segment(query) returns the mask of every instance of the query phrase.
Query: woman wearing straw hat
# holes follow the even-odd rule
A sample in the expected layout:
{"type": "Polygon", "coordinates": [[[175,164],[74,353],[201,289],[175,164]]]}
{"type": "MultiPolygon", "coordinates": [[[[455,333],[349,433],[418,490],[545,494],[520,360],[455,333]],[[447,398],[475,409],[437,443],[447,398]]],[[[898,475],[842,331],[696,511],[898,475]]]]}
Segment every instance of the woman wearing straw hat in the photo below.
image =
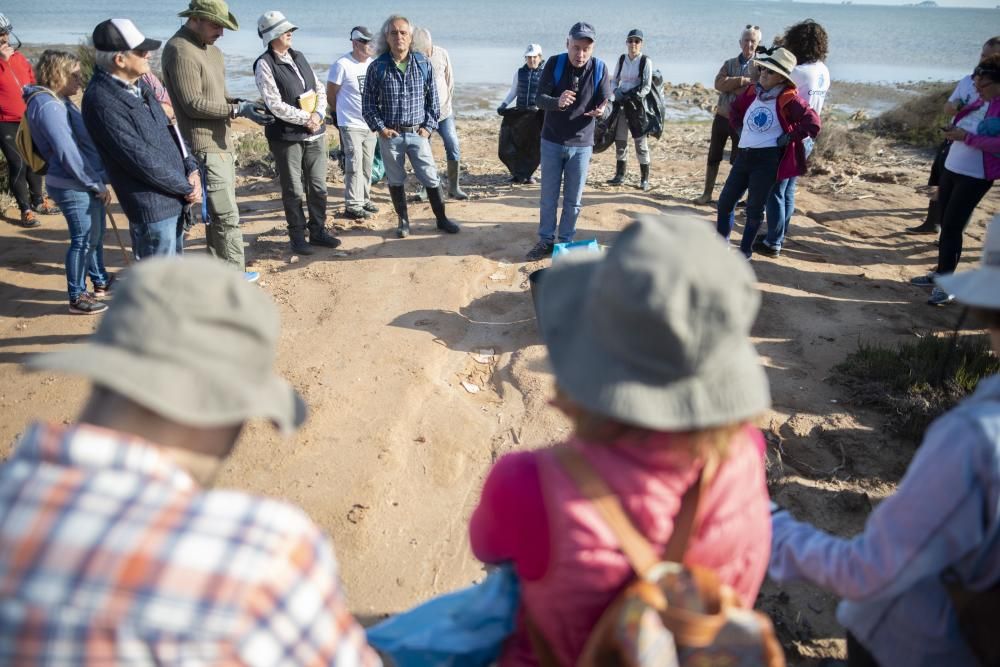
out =
{"type": "Polygon", "coordinates": [[[805,173],[806,159],[803,139],[816,137],[820,130],[820,118],[797,94],[791,73],[796,64],[795,55],[783,48],[777,48],[769,55],[763,55],[756,60],[760,74],[759,82],[735,100],[730,113],[730,124],[740,135],[738,154],[719,198],[717,212],[718,233],[728,240],[733,228],[735,207],[742,195],[749,190],[746,209],[746,222],[740,249],[749,260],[752,253],[752,244],[761,225],[768,193],[776,182],[805,173]]]}
{"type": "Polygon", "coordinates": [[[26,114],[33,142],[47,163],[46,183],[48,191],[57,203],[68,225],[70,242],[66,255],[65,265],[70,313],[92,315],[107,311],[107,305],[98,301],[107,295],[113,279],[104,267],[103,254],[106,207],[111,201],[108,176],[95,144],[85,126],[80,109],[69,99],[80,91],[82,80],[79,58],[71,53],[47,49],[38,60],[37,69],[39,86],[25,86],[26,114]],[[86,280],[89,275],[94,291],[93,295],[86,290],[86,280]]]}
{"type": "MultiPolygon", "coordinates": [[[[996,664],[983,658],[984,645],[975,629],[985,627],[990,639],[996,635],[996,616],[957,615],[955,602],[977,591],[996,590],[1000,579],[1000,374],[981,380],[974,394],[932,423],[895,493],[881,502],[869,516],[863,533],[849,539],[835,537],[797,520],[784,510],[773,514],[774,537],[769,573],[777,581],[807,580],[843,598],[836,616],[848,631],[848,665],[966,666],[996,664]]],[[[988,227],[982,266],[976,270],[936,277],[940,286],[973,311],[988,329],[995,354],[1000,352],[1000,219],[997,215],[988,227]]]]}
{"type": "Polygon", "coordinates": [[[973,212],[1000,174],[1000,53],[983,58],[973,72],[973,81],[980,99],[964,107],[954,118],[953,125],[945,130],[944,137],[953,141],[944,165],[939,184],[938,203],[941,213],[941,226],[937,265],[931,273],[911,279],[913,285],[934,286],[928,301],[929,305],[943,305],[955,299],[940,283],[938,277],[954,273],[962,254],[964,232],[973,212]]]}
{"type": "Polygon", "coordinates": [[[526,616],[562,665],[575,664],[598,617],[634,574],[619,542],[561,466],[567,453],[593,468],[621,501],[639,533],[661,554],[672,535],[683,495],[698,481],[706,465],[716,469],[697,502],[700,523],[687,544],[685,562],[710,568],[751,607],[762,582],[769,545],[768,498],[764,475],[763,438],[751,421],[770,406],[768,383],[748,334],[761,301],[750,268],[726,250],[711,230],[688,219],[644,217],[624,230],[605,257],[571,262],[552,268],[538,286],[538,319],[556,379],[555,405],[570,419],[574,431],[568,442],[557,447],[508,454],[490,472],[470,524],[471,547],[478,558],[489,563],[512,562],[521,584],[521,613],[514,635],[505,645],[500,665],[538,665],[525,620],[526,616]]]}

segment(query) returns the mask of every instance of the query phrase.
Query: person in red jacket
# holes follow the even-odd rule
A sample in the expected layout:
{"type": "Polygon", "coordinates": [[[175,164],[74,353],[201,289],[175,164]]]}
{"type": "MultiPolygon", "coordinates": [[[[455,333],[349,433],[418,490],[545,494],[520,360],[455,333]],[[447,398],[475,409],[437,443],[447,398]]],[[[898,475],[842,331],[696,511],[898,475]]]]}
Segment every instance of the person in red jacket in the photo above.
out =
{"type": "Polygon", "coordinates": [[[803,174],[807,165],[803,139],[816,137],[821,129],[820,118],[796,92],[796,86],[789,76],[796,65],[796,57],[785,48],[775,48],[772,53],[759,56],[756,61],[760,72],[760,81],[754,86],[749,88],[733,102],[730,113],[730,126],[740,135],[738,154],[718,200],[717,232],[728,240],[733,228],[735,207],[742,195],[747,192],[746,222],[740,248],[747,259],[751,257],[753,243],[761,225],[768,193],[776,182],[803,174]]]}
{"type": "Polygon", "coordinates": [[[25,85],[37,83],[30,63],[17,49],[21,44],[12,31],[12,24],[4,14],[0,14],[0,148],[8,165],[10,187],[20,211],[20,224],[25,227],[36,227],[39,223],[35,213],[54,214],[59,212],[57,207],[45,197],[41,177],[30,170],[21,158],[15,147],[15,139],[19,123],[27,107],[22,97],[22,90],[25,85]],[[11,43],[12,36],[16,47],[11,43]]]}

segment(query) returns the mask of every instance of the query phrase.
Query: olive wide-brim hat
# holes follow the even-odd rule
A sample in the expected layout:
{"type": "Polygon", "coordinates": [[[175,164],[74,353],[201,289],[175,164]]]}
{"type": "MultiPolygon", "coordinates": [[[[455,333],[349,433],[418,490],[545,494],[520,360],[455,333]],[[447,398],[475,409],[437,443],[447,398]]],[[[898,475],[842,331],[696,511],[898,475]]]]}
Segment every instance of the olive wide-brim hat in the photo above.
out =
{"type": "Polygon", "coordinates": [[[178,17],[192,17],[206,19],[211,21],[229,30],[235,31],[239,29],[239,25],[235,15],[230,12],[228,5],[224,0],[190,0],[189,7],[185,10],[178,13],[178,17]]]}
{"type": "Polygon", "coordinates": [[[196,428],[234,425],[252,418],[268,418],[286,435],[304,423],[307,406],[297,392],[273,371],[279,333],[278,310],[266,293],[245,281],[243,273],[218,260],[209,257],[153,258],[135,264],[116,285],[115,295],[96,331],[86,342],[30,358],[26,365],[33,370],[53,370],[82,376],[170,420],[196,428]]]}
{"type": "Polygon", "coordinates": [[[599,260],[586,252],[548,270],[538,286],[538,321],[560,389],[587,410],[632,425],[660,431],[692,430],[737,423],[762,413],[770,404],[769,384],[749,335],[761,301],[753,273],[743,258],[728,250],[723,240],[703,221],[691,218],[644,216],[623,231],[611,249],[599,260]]]}

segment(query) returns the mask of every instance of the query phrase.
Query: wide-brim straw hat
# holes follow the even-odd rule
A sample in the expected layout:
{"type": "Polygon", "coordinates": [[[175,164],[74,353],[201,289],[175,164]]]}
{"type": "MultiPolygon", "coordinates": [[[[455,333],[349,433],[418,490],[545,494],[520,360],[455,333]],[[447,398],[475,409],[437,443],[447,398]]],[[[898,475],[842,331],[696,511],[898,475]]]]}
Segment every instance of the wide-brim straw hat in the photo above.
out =
{"type": "Polygon", "coordinates": [[[623,231],[612,248],[601,259],[587,253],[549,269],[538,287],[538,321],[560,389],[585,409],[628,424],[663,431],[692,430],[740,422],[763,412],[770,404],[769,385],[749,335],[761,300],[748,262],[728,250],[722,239],[700,219],[644,216],[623,231]]]}
{"type": "Polygon", "coordinates": [[[759,66],[768,69],[777,73],[789,81],[792,81],[791,74],[797,64],[796,56],[786,49],[782,48],[776,48],[769,54],[762,54],[755,58],[754,63],[759,66]]]}
{"type": "Polygon", "coordinates": [[[305,421],[306,407],[301,397],[287,382],[272,371],[279,335],[279,321],[276,307],[266,293],[246,282],[243,274],[220,260],[204,257],[183,258],[150,258],[127,270],[99,327],[87,342],[28,359],[29,369],[60,371],[89,378],[94,384],[107,388],[169,420],[195,427],[231,426],[255,417],[269,419],[286,435],[305,421]]]}
{"type": "Polygon", "coordinates": [[[229,30],[239,30],[239,25],[237,19],[229,10],[228,5],[224,0],[191,0],[188,9],[177,13],[181,17],[193,17],[207,19],[229,30]]]}
{"type": "Polygon", "coordinates": [[[982,263],[979,268],[964,272],[936,276],[934,280],[941,289],[954,296],[956,300],[967,305],[990,310],[1000,310],[1000,214],[997,214],[988,225],[983,250],[982,263]]]}

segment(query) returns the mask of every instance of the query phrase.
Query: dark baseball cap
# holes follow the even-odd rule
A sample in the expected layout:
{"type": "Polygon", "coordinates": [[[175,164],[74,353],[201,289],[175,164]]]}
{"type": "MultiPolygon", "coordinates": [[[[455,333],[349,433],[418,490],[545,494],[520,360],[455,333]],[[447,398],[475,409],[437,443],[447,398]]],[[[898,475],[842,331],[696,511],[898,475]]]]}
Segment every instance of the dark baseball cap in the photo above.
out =
{"type": "Polygon", "coordinates": [[[644,40],[643,30],[636,28],[629,31],[627,35],[627,39],[632,38],[636,38],[640,40],[644,40]]]}
{"type": "Polygon", "coordinates": [[[144,36],[130,19],[116,18],[104,21],[97,25],[94,30],[92,36],[94,48],[98,51],[111,52],[136,50],[145,51],[154,51],[160,48],[161,41],[150,39],[144,36]]]}
{"type": "Polygon", "coordinates": [[[593,27],[593,26],[585,22],[576,22],[571,28],[569,32],[569,37],[572,39],[589,39],[592,41],[596,41],[596,32],[593,27]]]}
{"type": "Polygon", "coordinates": [[[372,32],[366,26],[357,26],[352,29],[350,36],[351,41],[371,42],[373,38],[372,32]]]}

